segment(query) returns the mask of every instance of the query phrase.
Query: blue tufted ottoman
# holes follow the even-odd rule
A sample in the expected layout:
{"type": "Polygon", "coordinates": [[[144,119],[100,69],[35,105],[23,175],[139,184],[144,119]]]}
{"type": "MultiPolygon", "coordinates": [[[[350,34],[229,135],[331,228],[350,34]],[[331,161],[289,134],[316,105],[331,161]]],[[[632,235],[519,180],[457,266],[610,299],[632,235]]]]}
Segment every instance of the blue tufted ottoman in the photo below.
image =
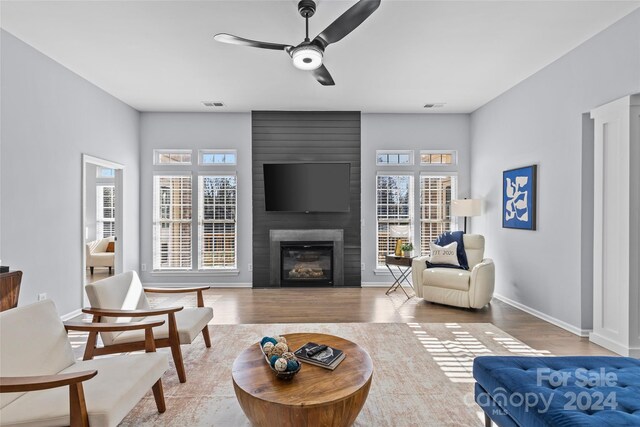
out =
{"type": "Polygon", "coordinates": [[[640,426],[640,360],[622,357],[586,356],[558,357],[517,357],[485,356],[474,359],[473,372],[475,380],[475,400],[485,412],[485,425],[489,427],[492,421],[501,427],[568,426],[640,426]]]}

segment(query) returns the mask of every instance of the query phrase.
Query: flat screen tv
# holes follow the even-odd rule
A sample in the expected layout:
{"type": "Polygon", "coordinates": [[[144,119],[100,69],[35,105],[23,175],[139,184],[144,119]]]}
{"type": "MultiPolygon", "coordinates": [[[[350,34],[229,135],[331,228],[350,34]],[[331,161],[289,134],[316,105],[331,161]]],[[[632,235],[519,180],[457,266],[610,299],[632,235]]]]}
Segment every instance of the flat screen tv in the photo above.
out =
{"type": "Polygon", "coordinates": [[[350,163],[287,163],[285,164],[264,164],[265,207],[267,211],[306,212],[348,212],[350,208],[350,163]]]}

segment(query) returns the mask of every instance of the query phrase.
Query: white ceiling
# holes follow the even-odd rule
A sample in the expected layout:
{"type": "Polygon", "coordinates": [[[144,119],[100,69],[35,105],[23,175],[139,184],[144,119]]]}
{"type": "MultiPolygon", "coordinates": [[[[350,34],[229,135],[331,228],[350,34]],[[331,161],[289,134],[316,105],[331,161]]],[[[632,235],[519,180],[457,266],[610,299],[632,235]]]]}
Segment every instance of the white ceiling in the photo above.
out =
{"type": "MultiPolygon", "coordinates": [[[[412,1],[384,0],[378,10],[356,30],[341,41],[326,48],[325,63],[337,85],[324,88],[305,72],[295,69],[286,53],[217,43],[211,38],[215,33],[226,32],[253,39],[297,45],[304,37],[304,22],[297,12],[297,0],[270,1],[21,1],[1,2],[1,27],[139,111],[212,111],[200,102],[222,100],[227,106],[214,110],[232,112],[258,110],[359,110],[365,112],[423,113],[425,103],[446,102],[437,112],[463,113],[473,111],[574,48],[640,6],[640,1],[412,1]]],[[[319,0],[317,14],[310,21],[311,38],[316,35],[356,1],[319,0]]]]}

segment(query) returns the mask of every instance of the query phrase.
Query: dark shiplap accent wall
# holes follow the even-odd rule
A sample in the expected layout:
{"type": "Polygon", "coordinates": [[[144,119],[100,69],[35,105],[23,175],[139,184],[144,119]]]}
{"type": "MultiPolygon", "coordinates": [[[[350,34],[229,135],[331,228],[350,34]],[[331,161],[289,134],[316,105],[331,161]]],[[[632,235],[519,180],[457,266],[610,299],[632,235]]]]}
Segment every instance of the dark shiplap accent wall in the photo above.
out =
{"type": "Polygon", "coordinates": [[[269,229],[344,229],[344,286],[361,286],[361,280],[361,182],[360,146],[361,138],[360,112],[291,112],[253,111],[252,116],[253,207],[253,287],[268,287],[270,274],[269,266],[269,229]],[[288,162],[349,162],[351,166],[350,189],[350,213],[309,213],[265,212],[263,169],[263,163],[286,163],[288,162]]]}

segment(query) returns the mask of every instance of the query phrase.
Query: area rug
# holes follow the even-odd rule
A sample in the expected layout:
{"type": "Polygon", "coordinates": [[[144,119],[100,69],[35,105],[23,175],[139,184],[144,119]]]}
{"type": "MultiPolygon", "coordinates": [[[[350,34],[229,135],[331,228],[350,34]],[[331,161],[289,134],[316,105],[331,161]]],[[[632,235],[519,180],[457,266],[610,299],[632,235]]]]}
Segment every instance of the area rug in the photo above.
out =
{"type": "Polygon", "coordinates": [[[148,394],[123,421],[122,426],[218,426],[223,427],[250,426],[237,401],[232,387],[231,368],[235,355],[264,336],[300,332],[313,332],[337,335],[357,343],[368,351],[374,364],[373,383],[366,403],[354,426],[482,426],[481,413],[473,401],[473,379],[471,374],[473,358],[480,355],[549,355],[546,351],[532,349],[491,324],[485,323],[451,323],[443,324],[396,323],[388,324],[343,323],[335,324],[210,325],[212,348],[207,349],[200,337],[190,346],[182,346],[188,382],[180,385],[173,364],[163,378],[167,410],[164,414],[158,414],[152,394],[148,394]]]}

